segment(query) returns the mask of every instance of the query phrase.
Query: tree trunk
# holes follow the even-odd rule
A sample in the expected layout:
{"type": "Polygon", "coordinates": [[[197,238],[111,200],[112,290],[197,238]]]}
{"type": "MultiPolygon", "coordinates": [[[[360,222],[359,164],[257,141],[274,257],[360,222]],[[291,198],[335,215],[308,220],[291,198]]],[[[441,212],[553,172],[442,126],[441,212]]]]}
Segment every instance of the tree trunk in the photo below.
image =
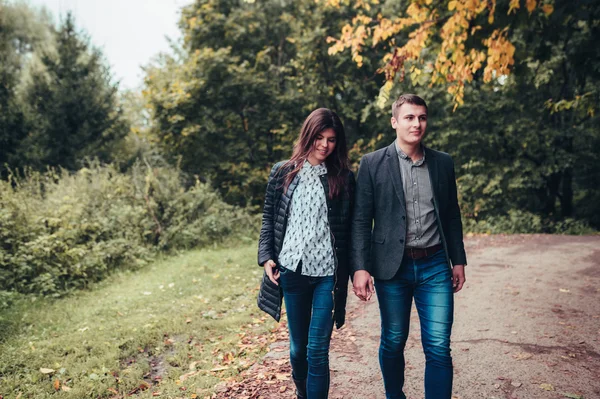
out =
{"type": "Polygon", "coordinates": [[[572,168],[569,168],[564,171],[562,186],[561,209],[562,217],[573,217],[573,175],[572,168]]]}

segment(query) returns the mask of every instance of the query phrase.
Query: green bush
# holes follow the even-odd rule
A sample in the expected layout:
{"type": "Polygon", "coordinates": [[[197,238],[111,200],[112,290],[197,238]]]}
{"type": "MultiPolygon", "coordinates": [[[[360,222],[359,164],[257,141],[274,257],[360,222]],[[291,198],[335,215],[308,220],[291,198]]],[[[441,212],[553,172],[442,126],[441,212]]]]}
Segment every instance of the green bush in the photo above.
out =
{"type": "Polygon", "coordinates": [[[517,210],[510,210],[504,215],[495,215],[480,219],[464,217],[463,219],[464,231],[475,233],[502,234],[532,234],[537,233],[582,235],[585,234],[594,234],[598,232],[585,222],[573,219],[567,219],[560,221],[555,221],[547,219],[543,219],[540,215],[529,212],[517,210]]]}
{"type": "Polygon", "coordinates": [[[153,167],[138,162],[126,173],[121,173],[114,165],[104,166],[93,163],[73,174],[63,170],[52,169],[44,173],[27,171],[21,176],[11,175],[8,181],[0,181],[0,290],[56,296],[100,280],[116,268],[133,269],[141,267],[158,251],[169,251],[204,246],[219,242],[230,236],[254,236],[257,220],[240,209],[224,203],[209,186],[198,181],[186,190],[183,177],[177,169],[169,166],[153,167]]]}

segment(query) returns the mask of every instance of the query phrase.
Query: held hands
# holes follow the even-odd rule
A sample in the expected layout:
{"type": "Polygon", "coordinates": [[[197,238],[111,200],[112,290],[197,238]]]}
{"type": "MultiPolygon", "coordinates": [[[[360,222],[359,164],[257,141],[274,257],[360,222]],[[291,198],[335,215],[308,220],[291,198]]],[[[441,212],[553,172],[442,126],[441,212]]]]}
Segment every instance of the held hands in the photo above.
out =
{"type": "Polygon", "coordinates": [[[280,276],[279,269],[278,271],[276,267],[277,267],[275,262],[270,259],[264,263],[263,266],[268,277],[274,284],[279,285],[277,280],[278,280],[280,276]]]}
{"type": "Polygon", "coordinates": [[[458,292],[462,289],[464,284],[466,280],[465,274],[464,265],[454,265],[452,269],[452,283],[454,291],[454,294],[458,292]]]}
{"type": "Polygon", "coordinates": [[[360,299],[364,301],[369,301],[371,298],[374,291],[373,281],[369,272],[365,270],[359,270],[354,273],[353,282],[353,290],[356,296],[360,299]]]}

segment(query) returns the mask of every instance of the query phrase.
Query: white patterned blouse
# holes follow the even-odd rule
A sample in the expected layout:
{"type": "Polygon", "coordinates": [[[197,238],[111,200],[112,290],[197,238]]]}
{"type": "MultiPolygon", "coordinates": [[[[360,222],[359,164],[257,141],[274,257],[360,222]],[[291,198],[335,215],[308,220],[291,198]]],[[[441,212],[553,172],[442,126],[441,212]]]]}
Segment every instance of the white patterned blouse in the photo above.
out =
{"type": "Polygon", "coordinates": [[[306,160],[303,167],[299,172],[299,182],[293,193],[290,205],[290,212],[285,235],[281,251],[279,255],[279,262],[281,266],[296,272],[298,265],[302,261],[302,275],[314,277],[330,276],[334,274],[335,268],[335,262],[328,219],[326,197],[324,189],[320,179],[321,175],[327,174],[327,167],[323,164],[313,166],[306,160]]]}

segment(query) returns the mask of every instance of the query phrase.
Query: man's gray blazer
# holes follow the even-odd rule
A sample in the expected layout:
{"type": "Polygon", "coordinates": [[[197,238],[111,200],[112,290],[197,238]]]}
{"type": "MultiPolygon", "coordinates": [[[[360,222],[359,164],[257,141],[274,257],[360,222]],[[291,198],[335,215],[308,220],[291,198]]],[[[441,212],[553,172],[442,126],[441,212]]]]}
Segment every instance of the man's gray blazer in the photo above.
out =
{"type": "MultiPolygon", "coordinates": [[[[386,280],[393,278],[400,266],[403,258],[407,228],[406,223],[406,207],[398,157],[394,142],[387,147],[363,156],[358,172],[355,196],[355,205],[352,223],[350,267],[352,273],[358,270],[367,270],[374,278],[386,280]]],[[[458,203],[453,160],[448,154],[425,148],[425,158],[427,163],[434,195],[433,201],[440,235],[450,265],[466,265],[466,257],[464,249],[460,211],[458,203]]]]}

